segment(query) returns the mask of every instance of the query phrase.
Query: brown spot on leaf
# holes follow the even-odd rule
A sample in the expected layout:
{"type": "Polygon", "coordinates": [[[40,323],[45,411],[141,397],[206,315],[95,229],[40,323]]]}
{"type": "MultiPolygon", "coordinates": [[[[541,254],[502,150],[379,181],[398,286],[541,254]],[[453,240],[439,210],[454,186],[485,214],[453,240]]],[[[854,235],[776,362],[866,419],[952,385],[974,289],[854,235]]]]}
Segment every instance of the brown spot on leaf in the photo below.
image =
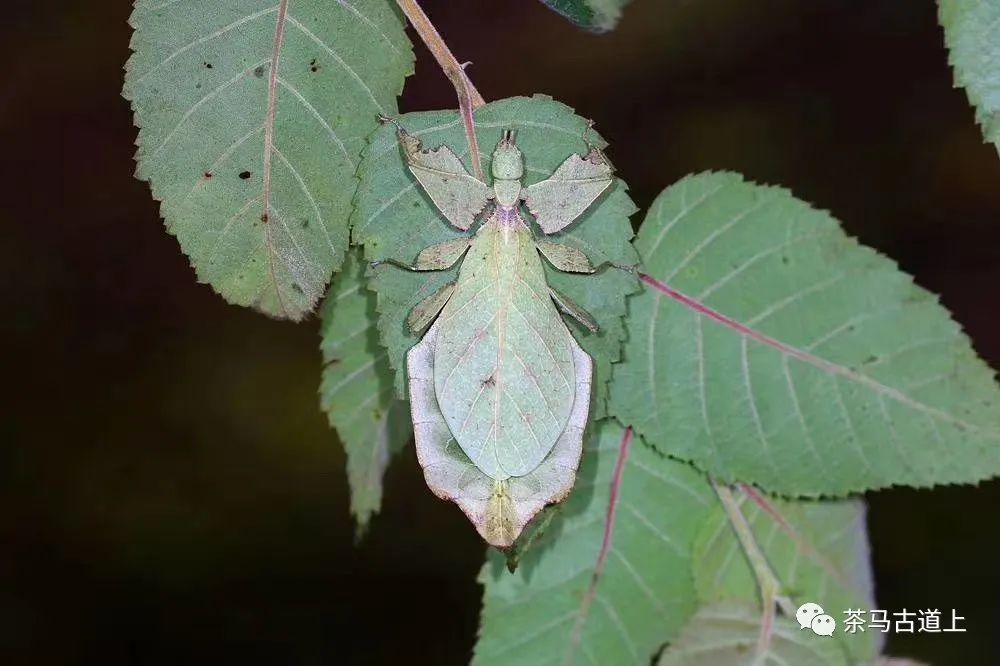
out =
{"type": "Polygon", "coordinates": [[[258,78],[262,78],[264,73],[264,66],[262,65],[257,67],[253,70],[253,72],[254,76],[258,78]]]}

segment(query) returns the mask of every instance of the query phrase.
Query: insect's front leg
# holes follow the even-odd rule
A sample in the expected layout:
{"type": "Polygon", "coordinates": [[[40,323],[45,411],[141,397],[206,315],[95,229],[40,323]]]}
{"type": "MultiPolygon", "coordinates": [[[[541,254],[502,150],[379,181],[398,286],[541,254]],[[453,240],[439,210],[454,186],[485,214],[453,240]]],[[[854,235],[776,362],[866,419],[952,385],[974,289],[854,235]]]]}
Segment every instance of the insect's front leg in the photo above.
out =
{"type": "Polygon", "coordinates": [[[563,229],[580,217],[590,206],[613,182],[613,168],[601,151],[595,147],[591,147],[586,155],[572,155],[563,162],[548,179],[534,184],[524,189],[523,196],[525,203],[544,234],[553,234],[563,229]]]}
{"type": "Polygon", "coordinates": [[[469,173],[459,157],[446,144],[425,151],[419,139],[409,133],[395,120],[382,115],[381,122],[392,122],[396,127],[398,140],[410,170],[426,194],[451,225],[463,231],[468,230],[487,206],[493,195],[492,189],[469,173]]]}

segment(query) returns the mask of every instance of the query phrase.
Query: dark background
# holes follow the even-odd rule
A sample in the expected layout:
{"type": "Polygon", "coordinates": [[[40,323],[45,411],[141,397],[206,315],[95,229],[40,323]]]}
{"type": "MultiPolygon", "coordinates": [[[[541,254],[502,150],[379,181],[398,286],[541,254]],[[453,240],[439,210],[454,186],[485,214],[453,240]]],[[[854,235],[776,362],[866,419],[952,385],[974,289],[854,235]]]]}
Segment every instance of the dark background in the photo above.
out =
{"type": "MultiPolygon", "coordinates": [[[[411,448],[392,463],[384,509],[361,544],[354,544],[340,448],[316,405],[320,361],[316,320],[293,326],[227,305],[195,279],[175,240],[164,232],[146,185],[132,179],[134,130],[119,91],[129,38],[129,2],[7,2],[0,40],[0,140],[2,144],[2,374],[6,388],[0,430],[0,658],[8,664],[382,663],[414,656],[418,662],[456,664],[467,660],[476,631],[479,591],[475,578],[484,548],[458,511],[425,491],[411,448]]],[[[545,91],[592,118],[611,143],[610,155],[643,209],[659,190],[690,171],[732,168],[759,182],[782,184],[843,220],[849,232],[892,256],[951,309],[993,367],[1000,365],[1000,226],[1000,160],[994,147],[983,144],[963,91],[954,90],[932,0],[674,0],[635,0],[616,33],[598,36],[579,31],[534,1],[425,1],[426,8],[487,99],[545,91]]],[[[999,661],[1000,580],[996,523],[1000,484],[871,493],[870,527],[880,608],[953,608],[966,617],[967,634],[890,636],[890,650],[943,664],[991,664],[999,661]]],[[[402,99],[403,111],[453,106],[453,92],[420,46],[416,71],[402,99]]]]}

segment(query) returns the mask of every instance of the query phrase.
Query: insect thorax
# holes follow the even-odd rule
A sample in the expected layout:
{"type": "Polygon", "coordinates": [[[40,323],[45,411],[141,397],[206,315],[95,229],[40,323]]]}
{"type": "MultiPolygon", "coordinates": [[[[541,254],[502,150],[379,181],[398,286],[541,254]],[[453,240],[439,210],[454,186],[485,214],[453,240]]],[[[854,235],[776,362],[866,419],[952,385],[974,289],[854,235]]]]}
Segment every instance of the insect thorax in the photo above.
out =
{"type": "Polygon", "coordinates": [[[527,226],[520,212],[518,206],[510,206],[498,205],[495,212],[495,216],[497,225],[502,228],[516,229],[527,226]]]}
{"type": "Polygon", "coordinates": [[[516,146],[513,132],[510,130],[505,131],[492,156],[491,172],[494,178],[494,189],[497,202],[499,206],[513,206],[518,200],[521,190],[521,179],[524,173],[524,162],[522,153],[516,146]]]}

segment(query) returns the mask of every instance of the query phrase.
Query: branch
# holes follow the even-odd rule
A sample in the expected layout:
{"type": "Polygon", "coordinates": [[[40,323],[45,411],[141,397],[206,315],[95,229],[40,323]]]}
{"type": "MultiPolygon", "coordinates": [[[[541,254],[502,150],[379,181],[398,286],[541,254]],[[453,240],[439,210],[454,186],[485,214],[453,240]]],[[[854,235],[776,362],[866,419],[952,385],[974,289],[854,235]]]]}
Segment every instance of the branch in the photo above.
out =
{"type": "Polygon", "coordinates": [[[455,88],[467,136],[474,173],[479,180],[485,182],[485,177],[482,169],[474,123],[473,112],[487,103],[469,79],[462,65],[458,62],[437,30],[416,0],[397,0],[398,5],[455,88]]]}

